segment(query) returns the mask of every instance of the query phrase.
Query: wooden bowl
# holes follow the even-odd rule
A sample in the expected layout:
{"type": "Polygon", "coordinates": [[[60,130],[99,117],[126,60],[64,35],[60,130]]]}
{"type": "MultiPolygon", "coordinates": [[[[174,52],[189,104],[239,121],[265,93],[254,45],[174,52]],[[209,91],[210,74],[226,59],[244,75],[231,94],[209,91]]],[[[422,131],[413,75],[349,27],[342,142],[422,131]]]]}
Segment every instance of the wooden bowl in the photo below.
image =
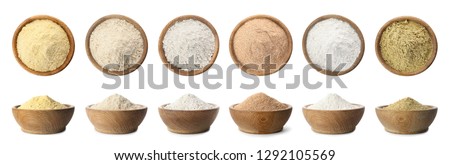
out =
{"type": "Polygon", "coordinates": [[[303,106],[303,113],[306,120],[311,127],[314,132],[325,134],[341,134],[353,132],[360,121],[364,113],[364,106],[354,104],[361,108],[345,110],[322,110],[308,109],[309,105],[303,106]]]}
{"type": "Polygon", "coordinates": [[[70,30],[66,24],[58,19],[51,16],[45,15],[37,15],[29,18],[22,22],[17,28],[14,34],[12,42],[12,46],[14,55],[16,60],[20,65],[21,67],[30,73],[41,76],[49,76],[58,73],[66,68],[70,62],[74,54],[75,49],[75,45],[74,38],[70,30]],[[32,22],[36,20],[49,20],[61,26],[67,35],[69,42],[70,45],[69,52],[63,64],[54,70],[50,71],[43,72],[34,70],[30,68],[21,61],[17,48],[17,41],[19,33],[21,32],[23,27],[32,22]]]}
{"type": "Polygon", "coordinates": [[[130,18],[122,15],[107,15],[97,20],[90,28],[87,34],[85,42],[85,46],[86,52],[90,61],[96,68],[104,73],[111,75],[121,76],[122,75],[126,75],[134,71],[139,68],[145,59],[147,54],[148,48],[148,43],[146,35],[144,31],[140,25],[137,22],[130,18]],[[141,58],[140,58],[136,64],[122,71],[115,71],[104,68],[99,64],[97,62],[94,58],[90,49],[90,38],[92,33],[96,28],[99,25],[105,21],[110,19],[119,19],[124,20],[129,23],[133,25],[140,33],[141,36],[143,40],[143,50],[141,58]]]}
{"type": "Polygon", "coordinates": [[[204,110],[174,110],[163,108],[168,104],[166,104],[159,107],[159,113],[162,120],[165,124],[167,126],[168,130],[174,133],[185,134],[189,134],[200,133],[205,132],[209,130],[217,115],[219,110],[217,105],[216,108],[204,110]]]}
{"type": "Polygon", "coordinates": [[[134,110],[103,110],[91,109],[89,105],[86,109],[87,115],[90,121],[94,126],[96,131],[101,133],[110,134],[124,134],[131,133],[137,131],[138,127],[142,122],[146,115],[147,111],[147,107],[143,106],[143,108],[134,110]]]}
{"type": "Polygon", "coordinates": [[[348,73],[357,67],[361,60],[364,54],[365,46],[364,38],[363,37],[362,33],[356,24],[349,19],[345,17],[338,15],[324,15],[314,20],[307,28],[303,36],[303,40],[302,45],[304,57],[305,57],[310,66],[319,72],[326,75],[335,76],[339,76],[348,73]],[[327,70],[326,68],[322,68],[318,65],[312,62],[312,61],[309,56],[307,49],[307,41],[308,35],[311,29],[318,23],[325,20],[330,19],[330,18],[334,18],[342,21],[347,23],[354,29],[358,36],[361,42],[361,45],[360,52],[357,58],[351,66],[351,67],[345,70],[337,71],[338,72],[327,70]]]}
{"type": "Polygon", "coordinates": [[[381,109],[387,106],[381,106],[376,108],[376,112],[377,116],[381,123],[384,127],[387,132],[398,134],[414,134],[426,132],[434,120],[436,116],[437,112],[437,107],[431,106],[430,110],[410,111],[391,110],[387,110],[381,109]]]}
{"type": "Polygon", "coordinates": [[[435,34],[432,29],[427,23],[420,19],[415,17],[409,16],[400,16],[402,17],[397,17],[390,20],[382,26],[377,35],[375,46],[376,54],[379,61],[383,66],[385,68],[391,72],[398,75],[405,76],[411,76],[416,75],[421,73],[430,67],[436,57],[438,46],[437,40],[435,34]],[[427,63],[424,67],[419,70],[415,72],[407,73],[399,71],[393,68],[385,62],[382,56],[380,44],[379,44],[381,40],[382,35],[386,28],[392,24],[393,23],[400,21],[404,21],[405,20],[409,20],[417,23],[425,27],[429,34],[431,38],[432,46],[433,46],[431,55],[427,63]]]}
{"type": "Polygon", "coordinates": [[[292,106],[288,105],[288,108],[282,110],[264,111],[239,110],[233,108],[238,104],[230,106],[230,112],[234,122],[238,125],[239,129],[243,132],[254,134],[269,134],[278,132],[282,131],[284,126],[288,120],[291,114],[292,110],[292,106]]]}
{"type": "Polygon", "coordinates": [[[219,49],[219,38],[217,32],[212,24],[205,19],[201,17],[194,15],[183,15],[185,16],[180,16],[174,19],[167,24],[162,31],[160,35],[158,47],[160,57],[164,65],[170,70],[177,74],[185,76],[192,76],[200,74],[208,70],[214,63],[218,55],[219,49]],[[206,25],[209,28],[213,34],[215,38],[215,50],[208,65],[207,65],[201,69],[193,70],[190,71],[181,69],[172,64],[167,60],[163,46],[164,46],[163,42],[166,34],[170,27],[171,27],[176,23],[184,20],[188,20],[191,19],[199,21],[206,25]]]}
{"type": "Polygon", "coordinates": [[[267,15],[255,15],[247,18],[241,21],[234,29],[230,37],[229,44],[229,51],[232,58],[234,62],[240,69],[248,74],[252,75],[259,76],[269,75],[278,71],[282,69],[289,60],[292,53],[293,47],[293,43],[291,35],[288,29],[281,21],[274,17],[267,15]],[[288,53],[283,56],[285,56],[284,63],[275,69],[269,71],[271,72],[267,72],[263,70],[256,70],[248,65],[245,64],[240,61],[239,60],[236,55],[234,47],[234,39],[237,32],[244,24],[255,19],[266,19],[271,21],[278,25],[281,29],[282,28],[286,35],[288,40],[288,53]]]}
{"type": "Polygon", "coordinates": [[[63,109],[43,110],[17,109],[21,105],[17,105],[12,108],[13,115],[17,123],[20,125],[23,132],[34,134],[50,134],[59,133],[65,131],[66,127],[70,121],[73,115],[74,111],[74,106],[66,105],[68,107],[63,109]]]}

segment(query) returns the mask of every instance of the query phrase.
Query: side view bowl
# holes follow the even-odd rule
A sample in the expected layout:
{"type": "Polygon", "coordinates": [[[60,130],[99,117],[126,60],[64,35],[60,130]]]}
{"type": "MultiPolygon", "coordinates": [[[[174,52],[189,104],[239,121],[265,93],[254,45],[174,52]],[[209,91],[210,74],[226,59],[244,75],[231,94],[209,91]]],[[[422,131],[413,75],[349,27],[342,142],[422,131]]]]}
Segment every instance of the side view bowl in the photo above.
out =
{"type": "Polygon", "coordinates": [[[34,134],[50,134],[59,133],[65,131],[66,127],[70,121],[73,115],[75,107],[67,104],[67,108],[62,109],[46,110],[38,110],[18,109],[19,105],[12,107],[13,114],[16,121],[20,126],[23,132],[34,134]]]}
{"type": "Polygon", "coordinates": [[[234,121],[238,126],[240,131],[253,134],[267,134],[274,133],[282,131],[284,126],[287,122],[291,114],[292,110],[292,106],[288,105],[288,108],[281,110],[265,111],[261,111],[239,110],[233,108],[237,104],[230,106],[230,113],[234,121]]]}
{"type": "Polygon", "coordinates": [[[124,134],[131,133],[137,131],[138,127],[142,122],[146,115],[147,111],[147,107],[141,106],[144,108],[133,110],[103,110],[91,109],[89,105],[86,109],[86,112],[90,121],[94,126],[96,131],[99,132],[109,134],[124,134]]]}
{"type": "Polygon", "coordinates": [[[387,132],[399,134],[413,134],[422,133],[426,132],[434,120],[436,116],[437,112],[437,107],[431,106],[431,110],[412,111],[408,111],[386,110],[382,110],[386,106],[381,106],[376,108],[376,112],[377,116],[381,123],[384,127],[387,132]]]}
{"type": "Polygon", "coordinates": [[[219,106],[214,106],[217,108],[202,110],[173,110],[163,108],[168,104],[166,104],[159,107],[159,113],[162,120],[167,127],[169,131],[174,132],[172,133],[189,134],[200,133],[205,132],[209,130],[217,115],[219,110],[219,106]]]}

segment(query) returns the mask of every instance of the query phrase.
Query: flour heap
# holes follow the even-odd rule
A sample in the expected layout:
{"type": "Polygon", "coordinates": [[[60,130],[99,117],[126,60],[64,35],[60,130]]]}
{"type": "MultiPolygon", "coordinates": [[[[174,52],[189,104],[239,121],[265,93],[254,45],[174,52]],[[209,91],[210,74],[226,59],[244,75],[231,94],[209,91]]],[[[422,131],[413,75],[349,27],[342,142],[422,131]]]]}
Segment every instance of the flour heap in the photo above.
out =
{"type": "Polygon", "coordinates": [[[332,94],[328,94],[327,96],[316,103],[307,107],[308,109],[321,110],[346,110],[360,108],[361,106],[356,105],[349,102],[344,99],[338,95],[333,93],[332,94]]]}
{"type": "Polygon", "coordinates": [[[134,110],[143,108],[143,106],[142,105],[134,104],[131,101],[124,97],[118,94],[113,94],[105,99],[101,102],[90,106],[91,109],[102,110],[134,110]]]}
{"type": "Polygon", "coordinates": [[[56,101],[48,96],[37,96],[32,98],[18,107],[18,109],[37,110],[51,110],[67,108],[67,106],[56,101]]]}
{"type": "Polygon", "coordinates": [[[234,109],[240,110],[257,111],[271,111],[284,110],[290,107],[286,104],[280,102],[274,98],[273,98],[269,96],[264,93],[260,92],[261,93],[257,93],[250,96],[242,102],[241,103],[234,106],[234,109]]]}
{"type": "Polygon", "coordinates": [[[196,96],[192,94],[186,94],[182,96],[174,102],[166,105],[164,108],[166,109],[175,110],[204,110],[216,108],[216,106],[212,104],[207,103],[200,99],[196,96]]]}
{"type": "Polygon", "coordinates": [[[359,37],[355,29],[348,23],[339,19],[334,18],[330,18],[321,21],[315,24],[310,30],[307,35],[306,44],[306,50],[312,63],[319,66],[321,68],[330,71],[344,71],[349,69],[356,61],[358,57],[361,52],[362,42],[359,37]],[[328,59],[331,63],[327,66],[327,55],[330,55],[331,59],[328,59]],[[339,68],[340,64],[345,64],[345,67],[339,68]]]}
{"type": "Polygon", "coordinates": [[[194,70],[202,69],[209,64],[216,49],[215,44],[215,37],[211,29],[205,24],[200,21],[192,19],[188,19],[186,20],[178,21],[168,29],[164,37],[163,41],[163,47],[167,61],[174,66],[180,69],[189,71],[194,70]]]}

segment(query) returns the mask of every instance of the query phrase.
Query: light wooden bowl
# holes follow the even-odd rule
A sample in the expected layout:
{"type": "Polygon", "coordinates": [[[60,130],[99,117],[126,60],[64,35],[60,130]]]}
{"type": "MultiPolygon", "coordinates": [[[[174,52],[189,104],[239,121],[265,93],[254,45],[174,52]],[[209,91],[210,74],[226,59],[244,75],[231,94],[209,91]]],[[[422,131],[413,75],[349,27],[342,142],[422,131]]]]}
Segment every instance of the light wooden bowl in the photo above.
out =
{"type": "Polygon", "coordinates": [[[338,15],[325,15],[318,18],[311,23],[307,28],[303,36],[302,49],[303,47],[303,53],[307,61],[310,65],[313,68],[319,72],[326,75],[334,76],[338,76],[343,75],[348,73],[357,67],[361,60],[364,54],[365,46],[364,38],[363,37],[362,33],[356,24],[349,19],[345,17],[338,15]],[[357,33],[359,38],[361,42],[361,47],[360,52],[357,58],[351,66],[350,68],[337,72],[331,71],[321,67],[314,63],[312,61],[309,56],[307,49],[307,40],[309,32],[316,24],[320,22],[331,18],[334,18],[345,22],[349,24],[355,31],[357,33]]]}
{"type": "Polygon", "coordinates": [[[398,75],[405,76],[411,76],[419,74],[423,72],[430,67],[434,60],[436,56],[438,47],[436,36],[432,29],[427,23],[420,19],[415,17],[409,16],[400,16],[402,17],[397,17],[390,20],[382,26],[377,35],[375,46],[376,54],[378,59],[383,66],[385,68],[391,72],[398,75]],[[407,73],[396,70],[386,63],[382,56],[380,44],[379,44],[381,40],[382,35],[386,28],[392,24],[393,23],[400,21],[404,21],[405,20],[409,20],[417,23],[425,27],[429,34],[431,38],[432,46],[433,46],[431,55],[426,65],[422,68],[415,72],[407,73]]]}
{"type": "Polygon", "coordinates": [[[234,121],[242,132],[254,134],[269,134],[278,132],[282,131],[284,126],[288,120],[291,114],[292,110],[292,106],[288,105],[288,108],[282,110],[264,111],[260,111],[240,110],[234,109],[235,105],[230,106],[230,113],[234,121]]]}
{"type": "Polygon", "coordinates": [[[165,124],[167,126],[168,130],[174,133],[185,134],[189,134],[200,133],[205,132],[209,130],[217,115],[220,108],[217,105],[215,109],[200,110],[174,110],[163,108],[168,104],[166,104],[159,107],[159,113],[162,120],[165,124]]]}
{"type": "Polygon", "coordinates": [[[291,56],[293,48],[293,43],[291,35],[288,29],[281,21],[274,17],[267,15],[255,15],[247,18],[241,21],[234,29],[230,37],[229,44],[229,51],[232,58],[234,62],[240,69],[248,74],[252,75],[259,76],[269,75],[278,71],[282,69],[286,64],[289,60],[291,56]],[[279,27],[283,29],[283,30],[287,36],[288,44],[288,53],[284,55],[285,57],[283,65],[277,67],[276,69],[270,70],[270,72],[267,72],[263,70],[256,70],[248,65],[245,64],[240,61],[239,60],[236,55],[234,47],[234,39],[237,32],[244,24],[255,19],[266,19],[271,21],[278,25],[279,27]]]}
{"type": "Polygon", "coordinates": [[[17,105],[12,108],[13,115],[17,123],[20,125],[23,132],[34,134],[50,134],[59,133],[65,131],[66,127],[70,121],[73,115],[74,111],[74,106],[66,105],[68,107],[63,109],[47,110],[39,110],[17,109],[21,105],[17,105]]]}
{"type": "Polygon", "coordinates": [[[124,134],[131,133],[137,131],[138,127],[142,122],[146,115],[147,111],[147,107],[143,106],[141,109],[131,110],[103,110],[91,109],[89,105],[86,109],[87,115],[90,121],[94,126],[96,131],[101,133],[110,134],[124,134]]]}
{"type": "Polygon", "coordinates": [[[399,134],[414,134],[426,132],[434,120],[436,116],[437,112],[437,107],[430,106],[430,110],[412,111],[387,110],[381,109],[387,106],[381,106],[376,108],[376,112],[377,116],[381,123],[384,127],[387,132],[399,134]]]}
{"type": "Polygon", "coordinates": [[[97,20],[90,28],[87,34],[85,42],[85,46],[86,52],[90,61],[96,68],[104,73],[111,75],[121,76],[122,75],[126,75],[134,71],[139,68],[145,59],[147,54],[148,48],[148,43],[146,35],[144,31],[140,25],[137,22],[130,18],[122,15],[107,15],[97,20]],[[111,19],[119,19],[124,20],[129,23],[133,25],[140,33],[141,36],[143,40],[143,50],[141,58],[140,58],[136,64],[122,71],[115,71],[109,70],[100,66],[94,58],[90,49],[90,38],[92,33],[96,28],[99,25],[105,21],[111,19]]]}
{"type": "Polygon", "coordinates": [[[66,68],[70,62],[74,54],[75,49],[75,45],[74,38],[70,30],[66,24],[58,19],[51,16],[45,15],[37,15],[29,18],[22,22],[17,28],[14,34],[12,42],[12,46],[14,55],[16,60],[20,65],[21,67],[30,73],[41,76],[49,76],[58,73],[66,68]],[[65,32],[67,35],[69,42],[70,45],[69,52],[63,64],[54,70],[45,72],[36,71],[30,68],[23,63],[19,57],[19,54],[17,50],[17,41],[19,33],[21,32],[23,27],[32,22],[36,20],[50,20],[55,23],[62,27],[65,32]]]}
{"type": "Polygon", "coordinates": [[[364,106],[358,105],[354,104],[361,107],[360,108],[345,110],[322,110],[308,109],[309,105],[303,106],[303,113],[306,120],[311,127],[314,132],[326,134],[341,134],[353,132],[356,128],[357,125],[360,121],[364,113],[364,106]]]}
{"type": "Polygon", "coordinates": [[[177,74],[185,76],[192,76],[200,74],[208,70],[214,63],[218,55],[219,49],[219,38],[217,32],[212,24],[205,19],[201,17],[194,15],[183,15],[185,16],[180,16],[174,19],[167,24],[162,31],[160,35],[159,40],[158,48],[160,57],[164,65],[170,70],[177,74]],[[166,34],[170,27],[171,27],[176,23],[184,20],[188,20],[191,19],[199,21],[206,25],[212,32],[215,38],[215,50],[208,65],[207,65],[201,69],[193,70],[190,71],[181,69],[172,64],[167,60],[163,46],[164,46],[163,42],[166,34]]]}

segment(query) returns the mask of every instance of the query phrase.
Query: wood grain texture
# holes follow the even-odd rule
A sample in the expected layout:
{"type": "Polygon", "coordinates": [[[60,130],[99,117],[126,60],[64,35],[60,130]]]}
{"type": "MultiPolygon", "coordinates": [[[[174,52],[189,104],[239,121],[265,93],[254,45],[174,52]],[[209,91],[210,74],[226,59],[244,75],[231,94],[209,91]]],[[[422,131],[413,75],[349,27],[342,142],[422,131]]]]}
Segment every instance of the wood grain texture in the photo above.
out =
{"type": "Polygon", "coordinates": [[[90,61],[96,68],[104,73],[111,75],[121,76],[122,75],[126,75],[134,71],[139,68],[145,59],[147,54],[148,48],[148,42],[147,37],[143,29],[137,22],[130,18],[122,15],[107,15],[97,20],[90,28],[87,34],[85,42],[85,46],[86,52],[90,61]],[[102,67],[97,62],[92,55],[92,53],[90,49],[90,38],[92,33],[96,28],[99,25],[105,21],[110,19],[119,19],[124,20],[129,23],[133,25],[140,33],[141,36],[143,40],[143,50],[141,58],[140,58],[136,64],[122,71],[112,71],[102,67]]]}
{"type": "Polygon", "coordinates": [[[214,63],[218,55],[219,49],[219,37],[214,27],[210,22],[203,18],[199,16],[193,15],[184,15],[176,18],[169,22],[163,29],[160,35],[158,45],[158,49],[160,57],[164,65],[170,70],[177,74],[185,76],[192,76],[200,74],[208,70],[214,63]],[[166,57],[165,52],[163,46],[164,46],[163,42],[166,34],[170,27],[171,27],[176,23],[185,20],[189,20],[187,19],[191,19],[199,21],[206,25],[211,31],[214,36],[215,40],[215,49],[211,59],[209,62],[210,63],[201,69],[188,71],[181,69],[169,63],[166,57]]]}
{"type": "Polygon", "coordinates": [[[96,131],[103,133],[110,134],[124,134],[131,133],[137,131],[139,125],[141,124],[145,117],[147,112],[147,107],[135,110],[102,110],[90,109],[89,106],[85,110],[90,121],[94,126],[96,131]]]}
{"type": "Polygon", "coordinates": [[[168,104],[166,104],[159,107],[159,113],[162,120],[167,127],[169,131],[174,132],[172,133],[189,134],[200,133],[208,131],[215,120],[219,111],[219,107],[213,109],[201,110],[172,110],[163,108],[168,104]]]}
{"type": "Polygon", "coordinates": [[[315,110],[306,108],[310,105],[308,105],[303,107],[303,113],[306,120],[311,127],[314,132],[326,134],[341,134],[353,132],[356,128],[357,125],[360,121],[364,113],[364,106],[360,106],[361,108],[354,109],[348,110],[315,110]]]}
{"type": "Polygon", "coordinates": [[[430,67],[434,60],[437,54],[438,45],[436,36],[434,32],[430,26],[427,23],[420,19],[415,17],[409,16],[400,16],[402,17],[397,17],[390,20],[382,26],[377,35],[375,45],[376,54],[379,61],[383,66],[385,68],[391,72],[398,75],[405,76],[411,76],[416,75],[421,73],[430,67]],[[390,26],[393,23],[400,21],[404,21],[405,20],[409,20],[417,23],[425,27],[429,34],[431,38],[432,46],[433,46],[430,58],[428,60],[426,65],[422,68],[415,72],[408,73],[399,71],[393,68],[385,62],[384,58],[382,56],[380,43],[382,35],[386,28],[390,26]]]}
{"type": "Polygon", "coordinates": [[[66,68],[72,59],[75,49],[75,44],[73,35],[71,31],[65,23],[58,19],[51,16],[45,15],[37,15],[29,18],[22,22],[17,28],[14,34],[12,42],[12,47],[15,58],[22,68],[31,73],[36,75],[43,76],[49,76],[58,73],[66,68]],[[36,20],[50,20],[55,23],[62,27],[65,32],[67,35],[69,42],[70,45],[69,52],[63,64],[54,70],[45,72],[36,71],[30,68],[23,63],[19,57],[18,51],[17,48],[17,41],[19,33],[21,32],[23,27],[32,22],[36,20]]]}
{"type": "Polygon", "coordinates": [[[338,15],[325,15],[318,18],[311,23],[304,32],[302,45],[303,51],[304,56],[312,68],[323,74],[333,76],[338,76],[343,75],[348,73],[357,67],[361,60],[364,54],[365,48],[365,43],[363,35],[358,26],[348,18],[338,15]],[[319,66],[313,63],[310,58],[307,49],[307,40],[309,32],[316,24],[324,20],[326,20],[330,18],[334,18],[343,21],[347,23],[354,29],[358,36],[361,42],[361,45],[360,52],[357,58],[350,68],[338,72],[332,71],[322,68],[319,66]]]}
{"type": "Polygon", "coordinates": [[[267,134],[274,133],[282,131],[284,126],[289,119],[292,111],[292,106],[288,105],[288,108],[283,110],[265,111],[257,111],[241,110],[237,110],[232,107],[236,106],[234,105],[229,108],[230,109],[230,113],[234,121],[242,132],[254,134],[267,134]]]}
{"type": "Polygon", "coordinates": [[[233,30],[229,40],[229,49],[230,55],[232,58],[234,62],[240,69],[248,74],[252,75],[259,76],[269,75],[278,71],[282,69],[286,64],[289,60],[291,56],[293,48],[293,42],[292,37],[287,27],[278,19],[274,17],[267,15],[256,15],[248,17],[247,18],[238,23],[238,24],[233,30]],[[269,70],[271,71],[269,72],[262,70],[255,70],[254,68],[250,67],[252,65],[245,64],[240,61],[239,60],[236,55],[234,46],[234,42],[235,36],[238,30],[246,23],[255,19],[266,19],[271,21],[278,25],[281,29],[282,28],[285,33],[287,37],[288,43],[288,49],[287,53],[283,55],[285,60],[283,65],[279,66],[278,65],[276,69],[269,70]]]}
{"type": "Polygon", "coordinates": [[[74,107],[70,105],[65,105],[69,107],[68,108],[53,110],[38,110],[16,109],[20,106],[14,106],[12,109],[13,114],[16,121],[20,126],[23,132],[35,134],[50,134],[59,133],[65,131],[66,127],[70,121],[73,115],[74,111],[74,107]]]}
{"type": "Polygon", "coordinates": [[[399,134],[413,134],[422,133],[426,132],[434,120],[436,116],[437,112],[437,107],[433,107],[429,110],[413,111],[387,110],[382,110],[386,106],[381,106],[376,108],[376,112],[377,116],[381,123],[384,127],[387,132],[399,134]]]}

